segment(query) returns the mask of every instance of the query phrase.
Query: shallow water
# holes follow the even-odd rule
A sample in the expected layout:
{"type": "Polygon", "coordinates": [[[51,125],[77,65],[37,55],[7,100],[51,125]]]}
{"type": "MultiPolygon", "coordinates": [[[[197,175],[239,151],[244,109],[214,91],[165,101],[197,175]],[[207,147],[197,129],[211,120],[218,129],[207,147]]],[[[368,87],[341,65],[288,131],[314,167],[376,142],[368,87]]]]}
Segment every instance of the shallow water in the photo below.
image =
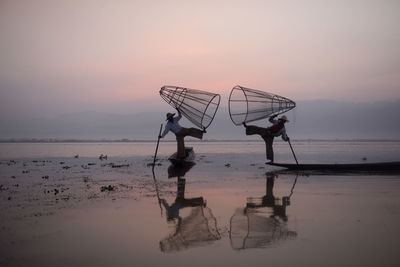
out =
{"type": "MultiPolygon", "coordinates": [[[[400,141],[295,141],[291,141],[295,153],[299,161],[305,163],[317,162],[336,163],[344,163],[368,161],[370,162],[379,161],[400,161],[400,141]]],[[[70,157],[77,155],[84,157],[95,157],[102,154],[114,157],[151,156],[154,154],[156,142],[147,142],[125,143],[119,143],[0,143],[0,159],[29,158],[70,157]]],[[[196,154],[206,154],[247,153],[252,155],[252,158],[262,159],[262,155],[265,155],[265,144],[261,141],[248,142],[244,141],[240,142],[187,142],[186,145],[194,147],[196,154]]],[[[275,157],[277,162],[294,162],[293,155],[287,142],[276,141],[274,145],[275,157]]],[[[164,156],[172,154],[176,149],[176,142],[160,142],[158,153],[159,156],[164,156]]]]}
{"type": "MultiPolygon", "coordinates": [[[[118,150],[103,150],[99,153],[112,155],[105,162],[89,155],[101,151],[96,148],[80,151],[87,156],[76,159],[71,156],[58,158],[39,153],[44,162],[21,156],[9,165],[11,157],[0,162],[0,181],[3,186],[0,192],[2,214],[0,226],[0,265],[13,266],[212,266],[323,266],[398,266],[400,262],[397,245],[400,234],[400,175],[326,175],[322,175],[266,174],[271,168],[265,166],[263,151],[251,153],[252,144],[237,144],[244,149],[242,153],[234,152],[238,147],[231,144],[193,144],[198,154],[196,165],[185,171],[171,169],[167,160],[167,151],[160,154],[160,166],[156,166],[154,175],[146,165],[151,161],[151,144],[147,144],[149,155],[113,156],[118,150]],[[117,187],[116,191],[100,192],[100,187],[109,184],[117,187]],[[121,165],[130,164],[126,167],[111,168],[109,162],[121,165]],[[49,179],[41,179],[42,175],[50,175],[49,179]],[[52,193],[55,188],[61,191],[57,194],[52,193]],[[44,194],[43,189],[51,191],[44,194]]],[[[332,160],[336,156],[361,161],[360,154],[367,151],[374,151],[377,159],[398,160],[395,142],[389,145],[341,143],[327,158],[332,160]]],[[[305,144],[295,144],[300,156],[316,162],[321,160],[319,154],[331,147],[331,143],[305,144]]],[[[58,152],[52,147],[54,155],[63,156],[70,148],[58,152]]],[[[290,155],[280,152],[281,160],[291,160],[290,155]]],[[[276,147],[283,151],[284,142],[276,147]]]]}
{"type": "MultiPolygon", "coordinates": [[[[178,202],[178,212],[160,207],[156,196],[149,196],[136,200],[102,201],[89,206],[69,209],[56,216],[50,216],[28,225],[21,221],[15,225],[19,230],[14,238],[18,241],[5,249],[6,257],[12,265],[33,266],[157,266],[161,265],[190,266],[216,265],[223,266],[242,266],[246,264],[253,266],[264,266],[266,262],[278,266],[397,266],[400,260],[397,247],[400,217],[400,177],[381,176],[357,177],[324,177],[318,176],[298,177],[289,203],[282,203],[282,197],[290,195],[296,177],[285,175],[275,178],[273,188],[267,189],[267,177],[254,177],[227,179],[227,173],[222,181],[209,182],[209,176],[205,181],[193,171],[186,174],[184,198],[178,188],[182,186],[182,179],[175,190],[160,190],[160,197],[170,206],[178,202]]],[[[164,174],[160,181],[167,179],[164,174]]]]}

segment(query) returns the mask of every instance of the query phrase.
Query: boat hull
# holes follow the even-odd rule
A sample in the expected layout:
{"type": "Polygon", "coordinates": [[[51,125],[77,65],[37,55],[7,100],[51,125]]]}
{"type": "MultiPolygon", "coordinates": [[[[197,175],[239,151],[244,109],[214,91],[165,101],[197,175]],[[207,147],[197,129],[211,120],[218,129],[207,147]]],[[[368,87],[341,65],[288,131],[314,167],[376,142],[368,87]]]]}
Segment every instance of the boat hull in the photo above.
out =
{"type": "Polygon", "coordinates": [[[274,163],[268,163],[268,165],[279,167],[283,167],[290,170],[313,171],[339,172],[400,172],[400,162],[384,162],[380,163],[371,163],[349,164],[296,164],[274,163]]]}
{"type": "Polygon", "coordinates": [[[177,152],[176,152],[169,157],[168,159],[173,165],[178,166],[184,166],[193,165],[194,163],[195,157],[195,153],[192,147],[185,147],[186,158],[181,159],[177,157],[177,152]]]}

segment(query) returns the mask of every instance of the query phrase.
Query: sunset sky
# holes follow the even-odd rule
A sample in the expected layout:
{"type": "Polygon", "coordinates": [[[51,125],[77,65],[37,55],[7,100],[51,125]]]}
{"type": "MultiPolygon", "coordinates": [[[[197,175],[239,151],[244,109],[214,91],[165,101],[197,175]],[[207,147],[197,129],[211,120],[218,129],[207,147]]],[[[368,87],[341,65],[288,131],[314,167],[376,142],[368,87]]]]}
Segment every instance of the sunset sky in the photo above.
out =
{"type": "Polygon", "coordinates": [[[225,102],[232,87],[237,84],[278,94],[296,100],[325,99],[368,102],[400,99],[400,1],[337,1],[117,1],[87,0],[73,1],[41,0],[13,1],[0,0],[0,75],[1,113],[25,115],[64,112],[75,110],[99,109],[103,105],[117,105],[133,102],[163,104],[157,92],[162,85],[177,85],[221,93],[225,102]]]}

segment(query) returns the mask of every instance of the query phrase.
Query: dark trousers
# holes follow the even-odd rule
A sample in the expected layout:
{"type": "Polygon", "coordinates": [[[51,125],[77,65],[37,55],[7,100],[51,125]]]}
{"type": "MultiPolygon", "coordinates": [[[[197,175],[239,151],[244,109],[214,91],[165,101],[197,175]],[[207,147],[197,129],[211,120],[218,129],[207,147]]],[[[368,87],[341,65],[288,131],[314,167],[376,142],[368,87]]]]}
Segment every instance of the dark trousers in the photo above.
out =
{"type": "Polygon", "coordinates": [[[274,159],[273,144],[274,136],[269,133],[268,128],[264,128],[256,126],[246,126],[246,135],[255,135],[253,134],[259,135],[262,137],[265,142],[266,146],[266,157],[267,159],[272,161],[273,163],[274,159]]]}
{"type": "Polygon", "coordinates": [[[196,137],[194,138],[202,139],[203,135],[203,131],[200,130],[195,128],[186,128],[182,127],[180,131],[177,134],[176,132],[177,148],[177,157],[180,158],[185,158],[186,155],[185,152],[184,137],[189,136],[196,137]]]}

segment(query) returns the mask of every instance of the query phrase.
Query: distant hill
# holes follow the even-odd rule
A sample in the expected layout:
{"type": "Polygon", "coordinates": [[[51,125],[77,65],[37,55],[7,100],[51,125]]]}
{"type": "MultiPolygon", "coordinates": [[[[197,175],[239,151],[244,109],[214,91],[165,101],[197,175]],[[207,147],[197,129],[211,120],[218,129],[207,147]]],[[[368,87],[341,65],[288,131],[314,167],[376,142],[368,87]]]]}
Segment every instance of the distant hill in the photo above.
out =
{"type": "MultiPolygon", "coordinates": [[[[287,114],[290,122],[287,126],[289,136],[293,139],[400,139],[400,102],[353,103],[324,100],[314,100],[312,101],[299,101],[295,109],[287,114]]],[[[153,140],[157,136],[160,123],[165,123],[165,112],[170,111],[167,107],[164,111],[148,111],[132,114],[115,114],[89,111],[71,113],[48,118],[1,119],[0,139],[44,138],[63,139],[88,139],[93,140],[110,139],[153,140]]],[[[208,129],[205,139],[229,140],[236,139],[258,139],[254,136],[245,136],[243,127],[234,126],[230,119],[227,107],[221,106],[212,125],[208,129]]],[[[191,127],[191,123],[183,119],[181,125],[191,127]]],[[[254,124],[261,125],[267,125],[267,119],[254,124]]],[[[174,139],[174,136],[170,134],[168,139],[174,139]]]]}

